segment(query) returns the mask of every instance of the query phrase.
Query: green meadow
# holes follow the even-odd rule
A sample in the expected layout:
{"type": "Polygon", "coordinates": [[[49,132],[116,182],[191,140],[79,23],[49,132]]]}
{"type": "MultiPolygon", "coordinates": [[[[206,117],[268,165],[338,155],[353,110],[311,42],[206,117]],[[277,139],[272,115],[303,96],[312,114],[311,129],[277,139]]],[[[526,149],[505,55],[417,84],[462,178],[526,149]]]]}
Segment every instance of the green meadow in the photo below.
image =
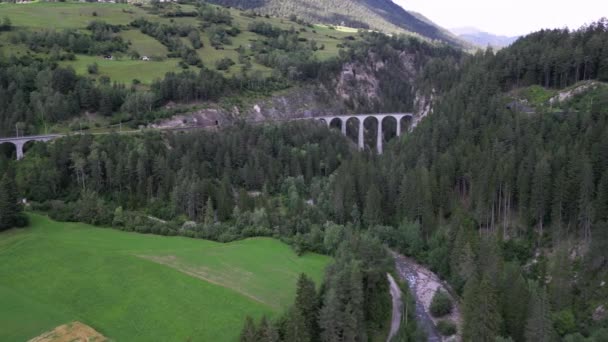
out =
{"type": "Polygon", "coordinates": [[[31,226],[25,229],[6,231],[0,235],[0,341],[25,341],[59,325],[79,320],[115,341],[237,341],[244,318],[248,315],[258,318],[264,315],[275,317],[284,311],[293,300],[298,275],[303,272],[309,275],[319,284],[330,258],[310,253],[299,258],[286,244],[267,238],[257,238],[225,244],[204,240],[136,234],[75,223],[58,223],[40,215],[30,214],[31,226]]]}
{"type": "MultiPolygon", "coordinates": [[[[151,21],[192,25],[196,27],[202,22],[193,17],[167,18],[148,12],[145,7],[139,7],[125,4],[68,2],[37,2],[26,4],[14,4],[0,3],[0,20],[4,17],[9,17],[16,30],[71,29],[84,30],[91,21],[98,20],[117,25],[127,25],[137,18],[145,18],[151,21]]],[[[233,26],[240,28],[242,32],[231,39],[231,44],[224,45],[223,49],[217,50],[211,46],[208,33],[200,29],[201,40],[205,46],[196,51],[207,68],[215,69],[217,62],[224,58],[231,58],[236,64],[224,73],[229,76],[241,73],[243,68],[238,62],[237,48],[242,45],[247,51],[252,41],[265,38],[248,30],[249,25],[256,21],[264,21],[286,30],[293,28],[301,31],[301,37],[315,41],[324,48],[314,52],[321,61],[338,55],[339,45],[345,37],[354,35],[357,30],[341,27],[334,29],[324,25],[305,26],[280,18],[253,18],[243,15],[242,11],[233,8],[229,9],[233,19],[233,26]]],[[[115,61],[104,60],[102,56],[91,56],[77,55],[75,61],[60,62],[64,65],[71,65],[79,74],[88,75],[87,66],[94,63],[99,64],[99,75],[108,76],[113,81],[130,84],[135,78],[147,85],[157,78],[162,78],[168,72],[178,72],[182,70],[178,65],[179,59],[165,59],[161,61],[153,61],[131,60],[127,54],[117,53],[115,61]]],[[[135,29],[127,29],[119,33],[125,41],[130,42],[130,50],[136,51],[142,56],[167,57],[168,49],[154,38],[146,35],[135,29]]],[[[9,37],[14,32],[0,33],[0,55],[13,55],[21,56],[32,52],[24,44],[11,44],[9,37]]],[[[272,69],[252,61],[252,71],[267,76],[271,75],[272,69]]],[[[192,5],[171,4],[172,8],[180,8],[184,11],[191,11],[195,9],[192,5]]],[[[186,38],[182,38],[186,44],[190,45],[186,38]]],[[[199,70],[195,66],[191,70],[199,70]]]]}
{"type": "Polygon", "coordinates": [[[98,76],[107,76],[113,81],[121,83],[130,84],[135,78],[143,83],[148,84],[155,80],[163,77],[167,72],[176,71],[178,70],[179,59],[175,58],[170,58],[160,61],[148,61],[134,60],[127,57],[120,58],[116,58],[112,60],[107,60],[99,56],[77,55],[76,61],[65,61],[60,63],[65,66],[71,66],[78,74],[87,74],[89,65],[94,64],[98,64],[98,76]]]}

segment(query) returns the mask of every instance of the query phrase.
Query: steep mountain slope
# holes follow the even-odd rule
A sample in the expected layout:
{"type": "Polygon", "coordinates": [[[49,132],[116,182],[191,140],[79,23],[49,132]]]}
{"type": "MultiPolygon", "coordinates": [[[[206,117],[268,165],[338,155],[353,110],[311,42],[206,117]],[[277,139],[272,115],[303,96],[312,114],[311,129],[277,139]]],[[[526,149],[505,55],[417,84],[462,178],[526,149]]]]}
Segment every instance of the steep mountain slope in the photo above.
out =
{"type": "Polygon", "coordinates": [[[480,47],[484,47],[489,46],[501,48],[509,45],[516,41],[520,37],[516,36],[508,36],[498,35],[486,32],[473,27],[464,27],[460,28],[456,28],[452,29],[450,31],[459,37],[464,40],[480,47]]]}
{"type": "Polygon", "coordinates": [[[211,3],[254,10],[263,14],[282,16],[296,15],[301,18],[308,21],[348,26],[358,28],[366,28],[384,31],[388,33],[393,32],[411,32],[433,40],[439,40],[460,46],[464,45],[462,41],[437,25],[415,13],[410,13],[390,0],[335,0],[331,1],[319,0],[210,0],[211,3]]]}

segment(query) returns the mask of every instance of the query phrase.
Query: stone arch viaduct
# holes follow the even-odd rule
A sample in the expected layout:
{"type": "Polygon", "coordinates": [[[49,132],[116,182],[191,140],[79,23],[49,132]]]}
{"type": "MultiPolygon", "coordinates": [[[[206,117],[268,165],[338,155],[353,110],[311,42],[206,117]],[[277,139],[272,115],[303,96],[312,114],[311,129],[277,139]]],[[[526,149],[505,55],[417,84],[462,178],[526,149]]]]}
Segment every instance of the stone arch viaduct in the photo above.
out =
{"type": "MultiPolygon", "coordinates": [[[[379,114],[362,114],[340,115],[321,116],[304,118],[295,118],[288,121],[303,120],[315,120],[323,122],[329,127],[337,120],[340,124],[342,134],[347,135],[347,123],[351,120],[358,120],[358,148],[364,149],[364,125],[367,120],[371,118],[377,120],[377,151],[380,155],[383,151],[383,123],[386,118],[395,118],[397,127],[395,135],[400,136],[402,132],[402,119],[407,118],[411,119],[410,131],[416,126],[417,121],[412,113],[383,113],[379,114]]],[[[0,144],[9,143],[15,145],[17,160],[23,159],[24,153],[24,147],[26,143],[34,141],[47,142],[65,136],[62,134],[51,134],[47,135],[27,136],[0,138],[0,144]]],[[[125,131],[124,133],[133,133],[137,131],[125,131]]],[[[93,133],[96,134],[109,134],[107,133],[93,133]]]]}
{"type": "Polygon", "coordinates": [[[311,118],[324,122],[329,128],[336,119],[340,122],[341,131],[343,135],[347,134],[346,130],[348,122],[352,119],[356,119],[358,122],[358,145],[359,149],[364,149],[364,125],[367,119],[373,118],[377,120],[376,148],[378,153],[382,155],[383,149],[383,121],[387,118],[394,118],[397,124],[396,133],[398,137],[401,135],[402,130],[401,126],[403,117],[411,119],[411,125],[408,129],[413,129],[416,124],[416,120],[414,120],[414,114],[410,113],[382,113],[378,114],[360,114],[346,115],[326,116],[322,116],[311,118]]]}
{"type": "Polygon", "coordinates": [[[64,135],[58,134],[52,134],[50,135],[26,136],[19,137],[5,138],[0,138],[0,144],[9,143],[13,144],[15,146],[17,159],[18,160],[22,159],[24,155],[24,145],[27,143],[32,141],[47,142],[51,140],[56,139],[64,135]]]}

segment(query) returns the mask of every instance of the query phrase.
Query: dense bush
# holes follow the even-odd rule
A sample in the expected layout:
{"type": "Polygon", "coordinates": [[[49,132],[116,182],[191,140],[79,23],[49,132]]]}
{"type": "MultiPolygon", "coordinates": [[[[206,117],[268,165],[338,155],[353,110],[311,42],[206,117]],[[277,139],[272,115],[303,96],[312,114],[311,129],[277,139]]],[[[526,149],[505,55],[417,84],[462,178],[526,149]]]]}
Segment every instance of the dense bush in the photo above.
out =
{"type": "Polygon", "coordinates": [[[225,57],[227,58],[222,58],[222,59],[216,62],[216,68],[219,70],[223,71],[228,70],[231,66],[235,65],[235,63],[232,59],[225,57]]]}
{"type": "Polygon", "coordinates": [[[450,321],[444,320],[442,320],[437,323],[437,328],[441,335],[446,336],[451,336],[457,333],[457,328],[455,324],[450,321]]]}
{"type": "Polygon", "coordinates": [[[431,314],[435,317],[442,317],[451,313],[452,311],[452,302],[449,296],[443,291],[438,289],[435,293],[432,300],[431,304],[430,309],[431,314]]]}

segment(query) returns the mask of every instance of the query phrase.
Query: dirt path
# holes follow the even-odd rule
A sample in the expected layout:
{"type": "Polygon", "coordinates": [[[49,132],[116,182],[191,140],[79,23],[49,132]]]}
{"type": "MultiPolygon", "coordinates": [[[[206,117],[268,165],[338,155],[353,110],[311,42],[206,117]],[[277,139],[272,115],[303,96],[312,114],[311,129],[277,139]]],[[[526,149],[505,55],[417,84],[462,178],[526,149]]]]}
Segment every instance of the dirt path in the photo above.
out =
{"type": "Polygon", "coordinates": [[[441,319],[444,320],[449,320],[456,324],[459,334],[461,330],[461,316],[458,302],[452,295],[451,289],[438,276],[428,269],[411,259],[393,252],[396,264],[397,271],[402,280],[406,280],[415,299],[416,307],[415,309],[418,326],[427,334],[427,340],[432,342],[451,341],[461,341],[460,335],[453,336],[446,338],[442,337],[436,328],[436,324],[439,320],[433,318],[430,314],[430,306],[433,296],[437,289],[441,289],[451,296],[454,308],[451,314],[441,319]]]}
{"type": "Polygon", "coordinates": [[[388,342],[396,335],[400,327],[401,322],[402,318],[403,306],[403,302],[401,296],[401,290],[398,285],[394,279],[391,275],[387,273],[387,277],[390,285],[390,292],[392,299],[392,315],[391,326],[389,334],[387,341],[388,342]]]}

